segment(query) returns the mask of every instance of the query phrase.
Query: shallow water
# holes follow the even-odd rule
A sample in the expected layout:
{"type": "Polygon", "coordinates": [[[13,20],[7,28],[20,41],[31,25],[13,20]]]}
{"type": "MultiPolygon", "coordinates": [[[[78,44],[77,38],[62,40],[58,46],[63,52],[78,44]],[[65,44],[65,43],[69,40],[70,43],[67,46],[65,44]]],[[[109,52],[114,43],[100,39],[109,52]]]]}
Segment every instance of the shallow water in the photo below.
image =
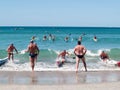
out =
{"type": "MultiPolygon", "coordinates": [[[[110,70],[119,70],[119,68],[114,66],[114,64],[112,65],[106,65],[100,61],[99,56],[102,50],[105,50],[113,61],[119,61],[120,59],[119,55],[120,51],[120,46],[119,48],[120,42],[120,28],[109,28],[89,27],[0,27],[1,44],[0,49],[0,57],[1,59],[7,57],[7,53],[6,50],[9,44],[14,43],[19,52],[19,54],[14,54],[15,58],[14,63],[9,62],[4,65],[0,67],[0,70],[4,71],[8,70],[9,71],[29,71],[31,70],[29,62],[29,54],[27,53],[25,53],[25,51],[32,37],[32,36],[36,36],[35,41],[39,47],[40,49],[40,54],[36,63],[35,70],[38,71],[74,71],[75,69],[75,59],[72,57],[75,57],[73,53],[74,48],[77,44],[77,40],[81,35],[82,37],[82,43],[87,49],[86,57],[87,67],[89,71],[93,71],[110,70]],[[56,60],[58,53],[65,49],[72,55],[67,57],[67,61],[71,63],[66,63],[63,67],[59,68],[56,66],[56,60]],[[96,35],[98,39],[97,43],[93,41],[94,34],[95,35],[96,35]],[[50,34],[55,36],[55,41],[53,41],[50,37],[49,38],[50,34]],[[45,35],[47,36],[47,40],[45,41],[43,41],[43,36],[45,35]],[[67,43],[64,39],[65,37],[69,37],[69,39],[67,43]]],[[[80,63],[80,70],[84,70],[82,63],[80,63]]]]}

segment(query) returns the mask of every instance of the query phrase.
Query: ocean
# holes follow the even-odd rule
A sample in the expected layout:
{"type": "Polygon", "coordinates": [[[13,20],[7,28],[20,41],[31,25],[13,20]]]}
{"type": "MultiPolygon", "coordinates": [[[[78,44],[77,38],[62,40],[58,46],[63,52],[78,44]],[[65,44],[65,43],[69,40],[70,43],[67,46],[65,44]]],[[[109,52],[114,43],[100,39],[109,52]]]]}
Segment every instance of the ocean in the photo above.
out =
{"type": "MultiPolygon", "coordinates": [[[[0,67],[0,71],[31,71],[31,69],[29,59],[29,53],[25,52],[24,52],[27,48],[27,47],[30,42],[32,37],[35,36],[35,44],[36,42],[40,50],[40,54],[39,55],[36,63],[35,64],[35,71],[74,71],[75,69],[75,58],[74,60],[75,55],[73,53],[74,48],[77,44],[78,39],[81,35],[82,37],[82,45],[86,46],[87,52],[85,56],[88,70],[88,71],[92,71],[111,70],[120,70],[120,68],[119,67],[115,67],[114,64],[111,63],[107,64],[102,62],[99,57],[100,54],[103,50],[108,53],[109,56],[111,60],[116,62],[119,61],[120,61],[120,28],[108,27],[26,27],[19,27],[15,26],[13,27],[7,26],[5,27],[0,27],[0,59],[7,57],[7,53],[6,50],[9,45],[10,43],[11,45],[12,42],[19,52],[18,54],[14,54],[14,62],[8,62],[0,67]],[[57,67],[56,62],[57,56],[62,50],[67,50],[71,55],[66,57],[66,58],[69,63],[65,63],[62,67],[57,67]],[[93,39],[94,36],[97,36],[98,41],[96,43],[93,39]],[[53,40],[48,36],[53,35],[55,38],[55,40],[53,40]],[[68,41],[64,41],[65,37],[68,37],[68,41]],[[45,40],[43,40],[44,35],[45,36],[48,38],[45,40]]],[[[80,71],[84,71],[84,68],[81,60],[80,63],[79,69],[80,71]]]]}

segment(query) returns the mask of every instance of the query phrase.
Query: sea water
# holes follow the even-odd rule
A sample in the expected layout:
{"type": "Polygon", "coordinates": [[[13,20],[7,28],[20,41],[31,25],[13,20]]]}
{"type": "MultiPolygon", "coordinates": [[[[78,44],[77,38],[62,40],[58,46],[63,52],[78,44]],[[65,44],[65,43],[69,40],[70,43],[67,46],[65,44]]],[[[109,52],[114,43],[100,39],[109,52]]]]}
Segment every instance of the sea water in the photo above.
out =
{"type": "MultiPolygon", "coordinates": [[[[35,36],[35,40],[34,40],[37,44],[40,50],[40,53],[35,64],[35,71],[74,71],[75,69],[75,56],[73,52],[76,45],[79,37],[82,36],[82,45],[86,46],[87,52],[85,56],[88,70],[91,71],[110,70],[120,70],[120,68],[116,67],[113,65],[102,64],[100,58],[99,60],[99,56],[102,50],[103,50],[108,53],[108,54],[110,58],[111,59],[117,62],[118,61],[120,61],[120,28],[106,27],[9,27],[5,26],[7,27],[0,27],[0,59],[7,57],[7,48],[12,42],[19,52],[18,54],[14,53],[14,62],[12,62],[10,61],[0,67],[0,70],[6,71],[31,71],[30,63],[29,58],[29,53],[25,52],[29,43],[30,43],[32,37],[35,36]],[[56,62],[57,57],[60,52],[64,50],[68,50],[66,51],[70,53],[70,56],[67,56],[67,61],[70,63],[65,63],[61,68],[57,67],[56,62]],[[53,35],[55,38],[55,40],[53,40],[48,36],[53,35]],[[93,40],[94,35],[95,36],[97,36],[97,42],[93,40]],[[65,41],[65,37],[69,37],[68,41],[65,41]],[[48,38],[45,40],[43,40],[44,35],[45,36],[48,38]]],[[[81,60],[80,63],[79,70],[84,71],[84,68],[81,60]]]]}

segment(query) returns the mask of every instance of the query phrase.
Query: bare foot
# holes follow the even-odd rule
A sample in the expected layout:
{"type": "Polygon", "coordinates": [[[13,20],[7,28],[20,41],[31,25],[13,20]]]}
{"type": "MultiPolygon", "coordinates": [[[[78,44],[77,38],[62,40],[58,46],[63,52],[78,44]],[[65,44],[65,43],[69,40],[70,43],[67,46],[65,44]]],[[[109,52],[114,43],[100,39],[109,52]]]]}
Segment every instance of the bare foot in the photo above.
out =
{"type": "Polygon", "coordinates": [[[78,70],[76,70],[76,73],[78,73],[78,70]]]}

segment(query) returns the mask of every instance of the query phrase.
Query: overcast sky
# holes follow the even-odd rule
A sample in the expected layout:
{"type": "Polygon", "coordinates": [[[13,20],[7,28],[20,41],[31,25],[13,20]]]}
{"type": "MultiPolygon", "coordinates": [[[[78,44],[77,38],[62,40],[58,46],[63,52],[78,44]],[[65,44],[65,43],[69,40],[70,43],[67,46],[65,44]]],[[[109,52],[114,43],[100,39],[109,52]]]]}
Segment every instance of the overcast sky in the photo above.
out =
{"type": "Polygon", "coordinates": [[[120,0],[0,0],[0,26],[81,26],[79,27],[83,26],[108,27],[120,27],[120,0]]]}

